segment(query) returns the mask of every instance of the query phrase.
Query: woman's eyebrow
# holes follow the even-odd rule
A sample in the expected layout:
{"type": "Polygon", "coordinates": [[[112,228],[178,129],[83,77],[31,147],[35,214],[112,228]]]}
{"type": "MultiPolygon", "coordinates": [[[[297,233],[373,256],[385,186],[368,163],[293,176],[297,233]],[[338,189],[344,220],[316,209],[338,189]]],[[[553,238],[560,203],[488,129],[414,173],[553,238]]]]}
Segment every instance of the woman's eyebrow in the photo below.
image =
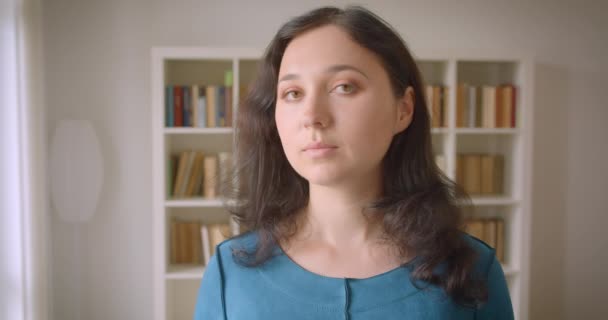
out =
{"type": "MultiPolygon", "coordinates": [[[[327,68],[324,72],[327,73],[335,73],[346,70],[351,70],[359,73],[365,77],[365,78],[369,79],[369,77],[361,70],[353,66],[344,64],[339,64],[341,65],[333,65],[327,68]]],[[[300,75],[291,73],[283,76],[279,79],[279,82],[297,79],[300,78],[300,75]]]]}

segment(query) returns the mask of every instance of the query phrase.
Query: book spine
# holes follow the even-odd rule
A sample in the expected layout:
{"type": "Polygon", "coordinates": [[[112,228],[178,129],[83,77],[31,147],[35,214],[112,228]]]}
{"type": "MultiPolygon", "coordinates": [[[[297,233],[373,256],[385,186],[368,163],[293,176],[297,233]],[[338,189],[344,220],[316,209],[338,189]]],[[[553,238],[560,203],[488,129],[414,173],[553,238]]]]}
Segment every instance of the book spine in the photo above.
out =
{"type": "Polygon", "coordinates": [[[182,87],[180,86],[174,86],[174,92],[173,97],[174,101],[175,127],[179,127],[183,126],[183,106],[182,87]]]}
{"type": "Polygon", "coordinates": [[[466,127],[472,128],[476,127],[477,105],[477,88],[473,86],[470,86],[467,91],[468,98],[467,105],[467,110],[466,110],[468,115],[467,118],[466,127]]]}
{"type": "Polygon", "coordinates": [[[190,88],[189,86],[183,86],[182,91],[183,89],[183,110],[184,108],[183,117],[183,127],[187,127],[191,126],[191,105],[190,101],[191,97],[190,88]]]}
{"type": "Polygon", "coordinates": [[[174,125],[174,113],[173,92],[173,87],[167,84],[165,92],[166,97],[165,102],[166,103],[165,110],[166,110],[165,117],[165,126],[168,127],[173,127],[174,125]]]}
{"type": "Polygon", "coordinates": [[[216,192],[217,186],[216,188],[217,168],[217,156],[207,156],[204,160],[204,186],[203,184],[204,190],[204,197],[209,198],[216,198],[216,192]]]}
{"type": "Polygon", "coordinates": [[[201,86],[199,90],[199,105],[198,103],[199,109],[199,122],[198,122],[200,127],[207,127],[207,106],[206,87],[201,86]]]}
{"type": "Polygon", "coordinates": [[[202,246],[203,254],[203,262],[205,265],[209,263],[211,255],[211,247],[210,243],[208,226],[204,224],[202,224],[200,229],[202,246]]]}
{"type": "Polygon", "coordinates": [[[190,98],[191,104],[190,110],[191,108],[191,127],[199,127],[198,118],[199,120],[198,112],[199,112],[198,108],[199,94],[199,86],[197,85],[192,85],[191,88],[191,94],[190,98]]]}
{"type": "Polygon", "coordinates": [[[229,87],[226,87],[226,95],[225,93],[226,101],[226,107],[225,105],[226,113],[226,126],[228,127],[232,127],[233,125],[233,89],[231,86],[227,86],[229,87]]]}
{"type": "Polygon", "coordinates": [[[216,87],[214,86],[207,86],[206,88],[207,106],[207,127],[211,128],[216,127],[216,87]]]}

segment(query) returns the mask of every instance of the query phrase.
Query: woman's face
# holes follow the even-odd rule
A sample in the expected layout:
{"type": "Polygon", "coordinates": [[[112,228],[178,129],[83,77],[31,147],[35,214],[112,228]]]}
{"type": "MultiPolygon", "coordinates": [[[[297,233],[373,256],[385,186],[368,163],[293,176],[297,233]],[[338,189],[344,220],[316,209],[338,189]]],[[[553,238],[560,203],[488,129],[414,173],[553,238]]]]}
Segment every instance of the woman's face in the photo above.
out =
{"type": "Polygon", "coordinates": [[[395,97],[387,74],[376,55],[357,44],[339,27],[328,25],[308,31],[292,40],[286,49],[279,69],[275,118],[280,138],[288,160],[296,172],[313,184],[332,186],[373,177],[381,172],[381,162],[395,134],[401,132],[409,125],[413,112],[413,93],[410,87],[400,99],[395,97]]]}

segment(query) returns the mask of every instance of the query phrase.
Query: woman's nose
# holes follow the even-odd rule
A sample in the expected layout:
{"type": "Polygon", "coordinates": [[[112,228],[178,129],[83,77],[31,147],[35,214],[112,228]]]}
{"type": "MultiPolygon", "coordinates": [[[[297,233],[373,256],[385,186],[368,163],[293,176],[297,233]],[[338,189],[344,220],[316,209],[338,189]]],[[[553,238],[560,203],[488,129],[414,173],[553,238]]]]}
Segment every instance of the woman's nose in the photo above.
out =
{"type": "Polygon", "coordinates": [[[325,128],[329,126],[331,121],[331,117],[328,106],[328,101],[320,95],[316,94],[314,95],[309,95],[305,101],[304,110],[302,116],[302,120],[304,128],[325,128]]]}

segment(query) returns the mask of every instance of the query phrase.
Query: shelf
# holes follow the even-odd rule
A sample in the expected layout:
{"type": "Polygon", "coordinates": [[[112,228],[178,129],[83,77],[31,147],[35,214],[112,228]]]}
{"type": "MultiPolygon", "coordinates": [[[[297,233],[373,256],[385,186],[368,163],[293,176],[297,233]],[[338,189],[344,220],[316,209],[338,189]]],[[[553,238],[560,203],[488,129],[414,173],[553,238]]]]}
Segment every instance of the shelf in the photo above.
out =
{"type": "Polygon", "coordinates": [[[201,197],[197,198],[175,199],[165,200],[165,207],[169,208],[188,207],[223,207],[222,199],[207,199],[201,197]]]}
{"type": "Polygon", "coordinates": [[[165,127],[164,130],[164,134],[168,135],[185,134],[233,134],[233,128],[231,127],[203,128],[185,127],[173,127],[169,128],[165,127]]]}
{"type": "Polygon", "coordinates": [[[431,133],[434,134],[445,134],[449,132],[449,129],[447,128],[431,128],[431,133]]]}
{"type": "Polygon", "coordinates": [[[178,265],[176,266],[169,266],[166,274],[165,275],[165,279],[202,279],[205,267],[201,265],[178,265]]]}
{"type": "Polygon", "coordinates": [[[490,134],[503,135],[501,134],[507,135],[511,134],[514,135],[519,133],[519,129],[515,128],[456,128],[455,130],[456,134],[469,134],[490,135],[490,134]]]}
{"type": "Polygon", "coordinates": [[[473,205],[479,206],[506,205],[515,205],[519,203],[519,201],[510,197],[504,196],[503,197],[499,196],[495,197],[487,196],[471,196],[471,198],[473,205]]]}

